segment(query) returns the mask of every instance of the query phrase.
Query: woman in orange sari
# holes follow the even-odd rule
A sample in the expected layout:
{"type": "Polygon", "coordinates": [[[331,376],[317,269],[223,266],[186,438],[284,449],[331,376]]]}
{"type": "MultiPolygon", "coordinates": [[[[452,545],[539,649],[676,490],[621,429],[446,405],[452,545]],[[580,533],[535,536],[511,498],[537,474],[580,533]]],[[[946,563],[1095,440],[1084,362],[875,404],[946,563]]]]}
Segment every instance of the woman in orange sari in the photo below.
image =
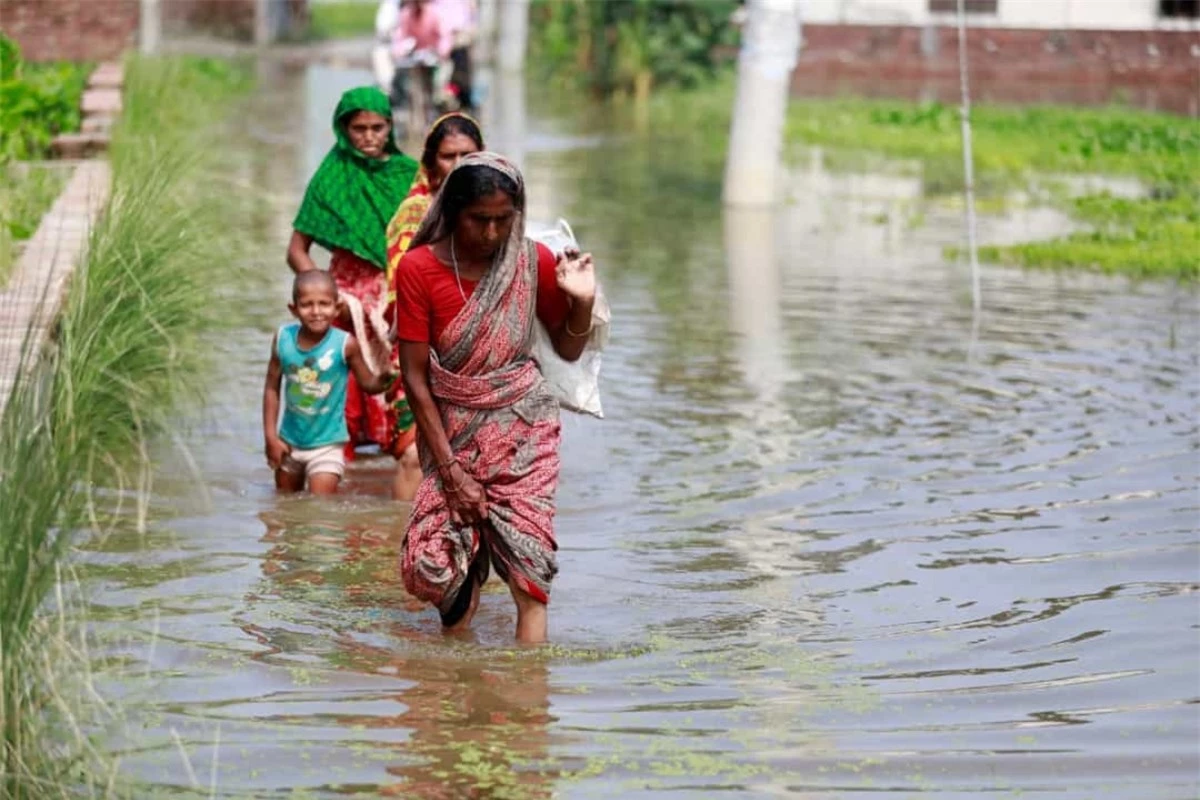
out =
{"type": "MultiPolygon", "coordinates": [[[[477,122],[466,114],[455,112],[441,117],[431,127],[425,141],[418,174],[406,198],[400,205],[387,227],[387,268],[388,304],[387,319],[396,328],[396,294],[395,273],[402,256],[406,253],[444,179],[463,156],[484,150],[483,138],[477,122]]],[[[396,398],[394,410],[395,427],[393,452],[398,462],[393,485],[393,495],[396,500],[412,501],[423,476],[417,452],[415,420],[406,398],[401,395],[396,398]]],[[[393,365],[398,364],[398,344],[392,352],[393,365]]]]}

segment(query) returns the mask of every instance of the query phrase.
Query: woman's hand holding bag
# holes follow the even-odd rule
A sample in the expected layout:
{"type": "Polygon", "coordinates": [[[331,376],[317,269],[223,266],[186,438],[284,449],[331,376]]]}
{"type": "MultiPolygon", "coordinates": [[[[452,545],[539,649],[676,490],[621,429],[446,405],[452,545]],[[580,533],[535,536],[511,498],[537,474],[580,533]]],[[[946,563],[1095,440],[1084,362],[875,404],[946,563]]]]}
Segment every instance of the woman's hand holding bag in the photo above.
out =
{"type": "Polygon", "coordinates": [[[601,352],[607,342],[611,312],[595,273],[594,263],[590,254],[582,254],[569,225],[561,218],[555,228],[531,237],[550,249],[557,256],[556,277],[559,288],[576,302],[592,302],[591,322],[586,330],[573,332],[589,338],[578,360],[568,362],[559,356],[549,333],[541,323],[535,321],[532,352],[553,395],[562,408],[603,419],[599,390],[599,375],[601,364],[601,352]]]}

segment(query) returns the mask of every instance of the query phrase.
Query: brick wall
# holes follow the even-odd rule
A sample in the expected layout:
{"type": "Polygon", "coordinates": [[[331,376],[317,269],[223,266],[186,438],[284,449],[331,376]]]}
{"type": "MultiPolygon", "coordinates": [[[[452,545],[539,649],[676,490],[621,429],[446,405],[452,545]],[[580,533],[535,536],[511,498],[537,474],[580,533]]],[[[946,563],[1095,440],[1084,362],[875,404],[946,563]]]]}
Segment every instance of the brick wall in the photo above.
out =
{"type": "Polygon", "coordinates": [[[127,48],[136,46],[140,12],[139,0],[0,0],[0,30],[19,44],[23,54],[29,60],[102,60],[114,58],[127,48]]]}
{"type": "MultiPolygon", "coordinates": [[[[255,0],[163,0],[163,27],[166,34],[185,35],[205,34],[245,41],[253,40],[255,29],[255,0]]],[[[307,0],[267,0],[272,40],[294,38],[305,30],[308,22],[307,0]]]]}
{"type": "MultiPolygon", "coordinates": [[[[137,46],[140,18],[140,0],[0,0],[0,31],[17,41],[25,57],[31,60],[107,60],[137,46]]],[[[248,41],[254,38],[255,0],[160,0],[163,29],[168,36],[202,34],[248,41]]],[[[296,38],[305,30],[308,21],[307,0],[269,0],[274,39],[296,38]]]]}
{"type": "MultiPolygon", "coordinates": [[[[1194,116],[1200,115],[1200,32],[1183,30],[1105,31],[976,28],[968,31],[967,44],[973,97],[983,101],[1027,103],[1036,102],[1099,104],[1118,102],[1194,116]]],[[[804,42],[792,86],[797,94],[834,94],[843,92],[873,96],[898,96],[954,102],[959,98],[957,30],[950,27],[805,25],[804,42]]]]}

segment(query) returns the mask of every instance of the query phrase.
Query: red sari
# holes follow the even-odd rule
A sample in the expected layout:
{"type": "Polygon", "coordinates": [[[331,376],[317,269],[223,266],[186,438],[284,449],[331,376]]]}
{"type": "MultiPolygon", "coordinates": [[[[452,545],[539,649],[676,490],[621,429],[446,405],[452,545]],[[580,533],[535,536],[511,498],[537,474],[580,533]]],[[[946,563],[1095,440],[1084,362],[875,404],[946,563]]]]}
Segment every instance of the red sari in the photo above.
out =
{"type": "Polygon", "coordinates": [[[561,432],[558,407],[529,352],[536,310],[538,260],[533,244],[521,236],[514,224],[514,240],[507,245],[508,254],[488,271],[464,306],[431,346],[430,386],[453,452],[465,471],[486,490],[488,519],[477,527],[452,523],[441,480],[427,450],[422,448],[424,478],[417,493],[403,545],[401,569],[407,591],[447,612],[464,586],[472,562],[481,584],[487,578],[489,562],[500,576],[542,603],[548,602],[550,583],[557,571],[556,544],[553,530],[561,432]]]}
{"type": "MultiPolygon", "coordinates": [[[[369,321],[370,315],[382,312],[386,304],[387,284],[384,270],[346,250],[334,249],[329,271],[336,283],[340,294],[353,296],[358,299],[368,320],[361,330],[356,330],[354,324],[346,325],[339,322],[337,326],[360,338],[360,346],[373,352],[390,352],[390,346],[369,321]]],[[[352,373],[348,377],[346,412],[346,418],[350,439],[346,452],[348,460],[352,458],[354,446],[374,443],[386,452],[392,452],[395,419],[391,405],[385,395],[371,395],[363,393],[352,373]]],[[[389,367],[388,360],[382,366],[389,367]]]]}

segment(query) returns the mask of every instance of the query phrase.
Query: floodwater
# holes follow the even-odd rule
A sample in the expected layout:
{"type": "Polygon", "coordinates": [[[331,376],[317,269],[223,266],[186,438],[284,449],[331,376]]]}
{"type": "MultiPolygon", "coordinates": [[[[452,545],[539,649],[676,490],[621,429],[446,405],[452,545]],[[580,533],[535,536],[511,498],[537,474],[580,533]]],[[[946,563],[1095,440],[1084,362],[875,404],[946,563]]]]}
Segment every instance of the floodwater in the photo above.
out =
{"type": "MultiPolygon", "coordinates": [[[[921,177],[829,171],[819,152],[790,171],[791,203],[776,213],[721,214],[718,166],[672,131],[650,141],[622,122],[600,131],[497,84],[502,109],[487,119],[494,145],[524,160],[536,219],[565,215],[597,258],[615,313],[604,369],[605,420],[566,419],[558,529],[561,560],[551,605],[551,647],[532,651],[513,648],[511,600],[491,583],[470,639],[443,639],[434,614],[403,594],[395,562],[406,509],[384,499],[389,461],[366,458],[351,471],[347,493],[333,502],[275,497],[260,448],[259,400],[271,330],[286,316],[284,242],[304,181],[329,142],[326,121],[338,93],[366,76],[319,65],[305,71],[265,68],[252,129],[228,147],[242,182],[263,191],[254,279],[230,291],[229,327],[212,341],[219,354],[208,412],[162,451],[152,499],[83,559],[98,631],[133,667],[101,687],[126,701],[122,733],[111,740],[128,777],[173,796],[493,798],[914,797],[1195,798],[1200,684],[1197,294],[1165,283],[984,268],[982,315],[973,322],[966,269],[942,262],[941,246],[958,243],[958,212],[923,205],[921,177]]],[[[984,219],[984,240],[1017,239],[1062,230],[1056,213],[1018,210],[984,219]]]]}

